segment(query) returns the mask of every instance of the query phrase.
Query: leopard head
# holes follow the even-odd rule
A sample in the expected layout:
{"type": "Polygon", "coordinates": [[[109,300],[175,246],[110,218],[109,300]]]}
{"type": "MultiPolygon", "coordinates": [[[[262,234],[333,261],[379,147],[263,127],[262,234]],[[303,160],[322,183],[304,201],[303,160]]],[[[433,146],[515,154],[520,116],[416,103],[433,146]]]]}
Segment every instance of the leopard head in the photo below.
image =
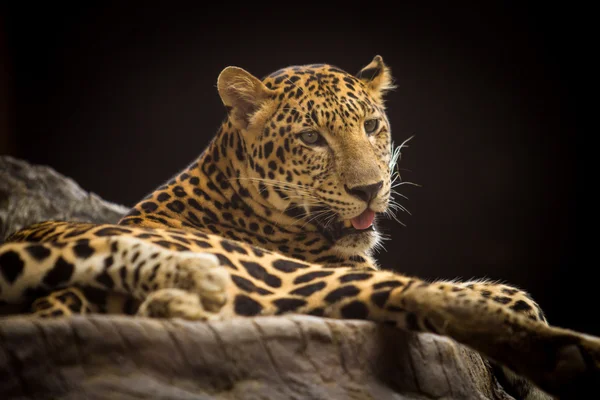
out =
{"type": "Polygon", "coordinates": [[[351,254],[372,249],[380,238],[376,225],[376,216],[389,210],[392,187],[392,146],[390,126],[384,107],[384,94],[393,88],[390,70],[384,63],[382,57],[377,56],[355,76],[333,66],[322,64],[289,67],[275,72],[260,80],[241,68],[229,67],[222,71],[217,84],[220,96],[228,111],[229,121],[243,139],[246,157],[243,178],[248,180],[260,197],[260,201],[295,218],[298,224],[320,230],[340,253],[351,254]]]}

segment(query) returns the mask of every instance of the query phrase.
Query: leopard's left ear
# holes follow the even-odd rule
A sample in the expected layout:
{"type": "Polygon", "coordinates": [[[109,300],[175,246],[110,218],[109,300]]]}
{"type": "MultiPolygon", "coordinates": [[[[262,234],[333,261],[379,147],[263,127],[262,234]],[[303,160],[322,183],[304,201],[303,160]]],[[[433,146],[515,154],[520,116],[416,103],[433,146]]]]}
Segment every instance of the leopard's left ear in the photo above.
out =
{"type": "Polygon", "coordinates": [[[379,101],[383,101],[383,96],[386,92],[394,89],[395,87],[392,82],[391,69],[385,65],[381,56],[377,55],[370,63],[358,72],[357,76],[367,87],[371,95],[379,101]]]}

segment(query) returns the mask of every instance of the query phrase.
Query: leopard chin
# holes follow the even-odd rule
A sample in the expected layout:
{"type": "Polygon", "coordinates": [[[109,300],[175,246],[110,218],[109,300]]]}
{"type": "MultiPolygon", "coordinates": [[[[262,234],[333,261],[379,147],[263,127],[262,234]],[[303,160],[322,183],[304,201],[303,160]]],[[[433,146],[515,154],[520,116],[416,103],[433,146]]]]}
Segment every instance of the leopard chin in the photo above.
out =
{"type": "Polygon", "coordinates": [[[351,256],[363,253],[371,254],[371,252],[377,245],[381,239],[381,236],[373,224],[370,228],[363,230],[354,230],[355,232],[345,234],[335,241],[333,249],[343,255],[351,256]]]}

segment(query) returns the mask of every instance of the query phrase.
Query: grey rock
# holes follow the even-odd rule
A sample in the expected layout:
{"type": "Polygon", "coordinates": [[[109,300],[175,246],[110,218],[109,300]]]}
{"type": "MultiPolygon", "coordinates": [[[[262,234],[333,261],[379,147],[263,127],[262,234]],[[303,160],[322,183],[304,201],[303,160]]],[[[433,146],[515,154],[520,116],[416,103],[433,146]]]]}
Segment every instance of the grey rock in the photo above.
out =
{"type": "Polygon", "coordinates": [[[0,240],[4,239],[10,234],[26,226],[34,223],[52,219],[102,223],[115,223],[128,211],[126,207],[106,201],[94,194],[85,191],[71,179],[63,176],[49,167],[33,165],[9,156],[0,156],[0,240]]]}

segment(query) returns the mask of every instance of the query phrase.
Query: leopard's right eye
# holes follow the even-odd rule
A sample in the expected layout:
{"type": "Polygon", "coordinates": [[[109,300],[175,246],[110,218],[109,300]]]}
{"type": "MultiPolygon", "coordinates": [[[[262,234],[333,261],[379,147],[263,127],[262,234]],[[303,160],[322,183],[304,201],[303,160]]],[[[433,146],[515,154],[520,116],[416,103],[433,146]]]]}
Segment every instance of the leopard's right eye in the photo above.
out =
{"type": "Polygon", "coordinates": [[[364,122],[364,128],[367,135],[371,135],[377,131],[379,127],[379,120],[377,119],[371,119],[364,122]]]}
{"type": "Polygon", "coordinates": [[[302,141],[306,144],[310,146],[321,146],[326,144],[326,142],[324,138],[316,131],[305,131],[300,134],[300,137],[302,141]]]}

